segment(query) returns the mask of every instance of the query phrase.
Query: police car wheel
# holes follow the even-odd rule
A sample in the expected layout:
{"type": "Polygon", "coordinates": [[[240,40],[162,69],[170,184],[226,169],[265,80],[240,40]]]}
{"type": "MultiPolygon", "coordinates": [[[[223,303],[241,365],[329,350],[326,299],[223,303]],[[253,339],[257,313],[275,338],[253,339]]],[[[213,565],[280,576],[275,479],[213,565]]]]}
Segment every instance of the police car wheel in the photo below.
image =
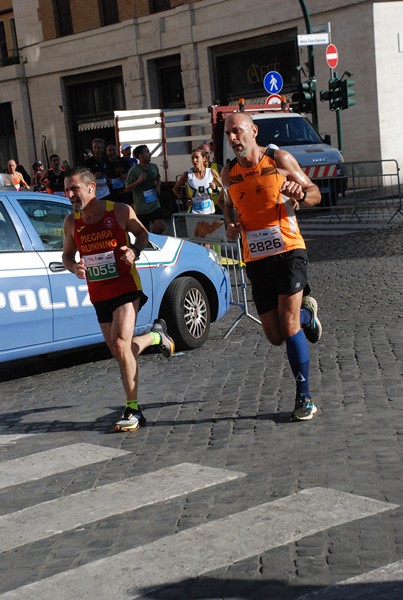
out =
{"type": "Polygon", "coordinates": [[[205,291],[202,285],[193,277],[180,277],[171,283],[165,294],[161,309],[161,315],[165,320],[167,324],[169,334],[173,337],[175,344],[177,350],[183,350],[197,348],[203,345],[209,334],[211,319],[210,305],[205,291]]]}

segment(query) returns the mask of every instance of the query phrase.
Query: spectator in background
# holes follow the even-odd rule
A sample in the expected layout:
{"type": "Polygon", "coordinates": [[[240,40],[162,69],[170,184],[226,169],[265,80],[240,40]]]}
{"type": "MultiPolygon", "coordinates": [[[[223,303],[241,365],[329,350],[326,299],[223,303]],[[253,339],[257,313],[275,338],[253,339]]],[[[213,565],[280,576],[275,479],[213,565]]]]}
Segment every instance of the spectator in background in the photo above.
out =
{"type": "Polygon", "coordinates": [[[173,187],[174,194],[181,199],[183,185],[186,189],[187,207],[191,213],[198,214],[211,214],[215,213],[215,207],[212,195],[219,185],[222,186],[221,180],[219,174],[214,170],[206,166],[206,156],[204,150],[197,148],[192,151],[191,158],[193,167],[182,174],[173,187]]]}
{"type": "MultiPolygon", "coordinates": [[[[210,142],[210,144],[205,143],[199,146],[199,149],[203,150],[205,156],[205,160],[204,160],[206,168],[210,168],[213,172],[220,174],[222,170],[222,166],[216,162],[211,160],[213,158],[213,154],[211,150],[213,142],[210,142]]],[[[221,189],[220,181],[214,179],[216,186],[211,192],[211,196],[213,200],[215,207],[215,212],[218,214],[222,214],[222,208],[219,204],[219,197],[221,189]]]]}
{"type": "Polygon", "coordinates": [[[40,180],[43,174],[44,170],[43,163],[40,161],[35,161],[32,166],[33,173],[32,182],[33,187],[33,191],[40,192],[41,192],[45,191],[45,187],[40,183],[40,180]]]}
{"type": "Polygon", "coordinates": [[[7,171],[10,175],[15,187],[18,191],[22,188],[30,190],[30,187],[24,178],[21,172],[17,170],[17,162],[13,159],[9,159],[7,166],[7,171]]]}
{"type": "Polygon", "coordinates": [[[125,160],[128,167],[127,171],[133,166],[137,164],[139,162],[136,157],[132,156],[131,157],[131,152],[132,146],[129,144],[124,144],[121,146],[121,150],[122,158],[125,160]]]}
{"type": "Polygon", "coordinates": [[[46,189],[47,193],[52,194],[59,196],[64,196],[64,185],[65,171],[61,168],[60,163],[60,156],[57,154],[53,154],[49,157],[51,167],[44,171],[40,179],[40,185],[46,185],[46,189]]]}
{"type": "Polygon", "coordinates": [[[106,172],[109,180],[110,199],[115,202],[123,202],[132,206],[132,195],[126,192],[125,191],[125,184],[128,170],[127,167],[127,163],[123,158],[118,156],[117,147],[113,144],[109,144],[106,146],[107,164],[106,172]]]}
{"type": "Polygon", "coordinates": [[[92,156],[88,158],[84,161],[84,167],[90,170],[95,175],[96,181],[96,197],[99,199],[104,199],[109,198],[110,191],[109,190],[109,180],[106,173],[107,166],[105,152],[105,143],[103,139],[99,138],[95,138],[92,142],[92,156]]]}
{"type": "Polygon", "coordinates": [[[139,145],[134,149],[134,153],[139,162],[139,164],[132,167],[129,171],[127,176],[125,190],[133,195],[133,205],[138,218],[148,231],[152,223],[152,233],[163,234],[165,227],[165,222],[158,196],[160,192],[160,185],[161,181],[158,166],[151,162],[151,154],[147,145],[139,145]]]}

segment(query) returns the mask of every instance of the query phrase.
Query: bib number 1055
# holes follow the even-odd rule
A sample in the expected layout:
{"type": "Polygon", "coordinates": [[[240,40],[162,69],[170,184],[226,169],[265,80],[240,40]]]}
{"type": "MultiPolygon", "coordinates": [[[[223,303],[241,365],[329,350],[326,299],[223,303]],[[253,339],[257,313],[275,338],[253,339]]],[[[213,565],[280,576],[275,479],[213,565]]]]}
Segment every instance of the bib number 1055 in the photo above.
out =
{"type": "Polygon", "coordinates": [[[88,256],[84,256],[84,260],[87,268],[87,275],[88,281],[99,281],[118,277],[118,271],[113,251],[88,256]]]}
{"type": "Polygon", "coordinates": [[[88,281],[95,281],[118,277],[118,274],[116,264],[105,264],[107,265],[92,266],[87,269],[88,277],[88,281]]]}

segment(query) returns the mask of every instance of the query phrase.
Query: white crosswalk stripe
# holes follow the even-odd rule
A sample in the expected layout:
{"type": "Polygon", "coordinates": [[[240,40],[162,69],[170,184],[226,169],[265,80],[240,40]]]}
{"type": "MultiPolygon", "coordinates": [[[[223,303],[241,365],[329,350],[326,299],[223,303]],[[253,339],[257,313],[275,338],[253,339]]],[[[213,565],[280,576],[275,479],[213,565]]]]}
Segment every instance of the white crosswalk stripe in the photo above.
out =
{"type": "Polygon", "coordinates": [[[160,539],[154,542],[61,573],[0,595],[0,600],[54,600],[55,596],[60,600],[76,600],[80,598],[96,598],[100,600],[124,600],[142,597],[151,588],[158,588],[192,577],[198,576],[218,568],[228,566],[236,562],[338,525],[396,508],[395,505],[343,492],[318,488],[312,488],[275,501],[270,502],[160,539]],[[135,570],[126,567],[135,564],[135,570]]]}
{"type": "Polygon", "coordinates": [[[5,435],[0,434],[0,446],[4,446],[11,445],[17,443],[20,439],[25,438],[31,437],[36,434],[3,434],[5,435]]]}
{"type": "Polygon", "coordinates": [[[401,600],[403,597],[403,561],[399,561],[386,566],[346,580],[336,585],[327,587],[322,590],[306,594],[298,598],[298,600],[347,600],[380,600],[401,600]],[[391,584],[380,589],[379,584],[391,584]]]}
{"type": "Polygon", "coordinates": [[[19,484],[40,479],[44,477],[74,469],[129,454],[127,451],[105,447],[97,445],[84,443],[77,443],[65,447],[61,447],[41,452],[20,458],[0,463],[0,489],[19,484]]]}
{"type": "Polygon", "coordinates": [[[186,463],[183,463],[151,473],[53,500],[0,517],[0,551],[6,551],[28,543],[121,513],[143,507],[157,502],[161,502],[211,486],[223,483],[246,475],[245,474],[221,469],[186,463]]]}

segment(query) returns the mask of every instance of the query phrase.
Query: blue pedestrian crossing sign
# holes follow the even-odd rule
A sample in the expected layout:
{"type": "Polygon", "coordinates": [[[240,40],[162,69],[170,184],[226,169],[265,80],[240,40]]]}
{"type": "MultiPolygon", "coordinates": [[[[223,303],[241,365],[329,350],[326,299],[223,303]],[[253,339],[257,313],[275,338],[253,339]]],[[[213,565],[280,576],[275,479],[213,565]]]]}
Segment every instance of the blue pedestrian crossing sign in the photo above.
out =
{"type": "Polygon", "coordinates": [[[274,71],[269,71],[265,76],[263,80],[263,84],[266,91],[270,94],[275,94],[280,92],[283,86],[283,81],[282,77],[278,72],[274,71]]]}

